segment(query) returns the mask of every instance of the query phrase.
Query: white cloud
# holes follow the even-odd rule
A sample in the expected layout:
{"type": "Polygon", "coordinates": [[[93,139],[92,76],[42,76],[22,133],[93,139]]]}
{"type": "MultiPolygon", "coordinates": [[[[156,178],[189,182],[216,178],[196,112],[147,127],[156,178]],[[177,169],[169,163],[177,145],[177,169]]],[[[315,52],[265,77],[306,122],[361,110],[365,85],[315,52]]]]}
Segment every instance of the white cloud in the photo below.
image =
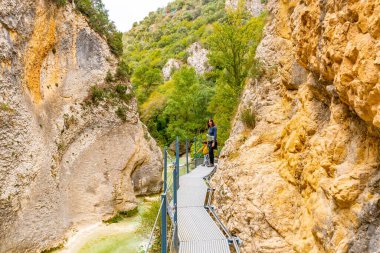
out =
{"type": "Polygon", "coordinates": [[[157,10],[160,7],[165,7],[168,3],[174,1],[172,0],[113,0],[103,0],[104,5],[105,3],[106,8],[109,12],[110,19],[115,22],[116,25],[119,30],[124,32],[129,30],[132,26],[135,21],[140,21],[149,14],[149,12],[157,10]]]}

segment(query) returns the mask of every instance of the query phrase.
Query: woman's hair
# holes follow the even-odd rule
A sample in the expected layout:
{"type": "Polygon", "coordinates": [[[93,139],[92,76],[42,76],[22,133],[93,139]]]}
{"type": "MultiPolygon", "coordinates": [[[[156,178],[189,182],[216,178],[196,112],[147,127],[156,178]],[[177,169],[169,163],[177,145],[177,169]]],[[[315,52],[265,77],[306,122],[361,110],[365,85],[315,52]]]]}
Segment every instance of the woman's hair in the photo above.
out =
{"type": "Polygon", "coordinates": [[[215,125],[214,121],[212,120],[214,119],[209,119],[207,123],[207,128],[210,128],[209,124],[210,120],[212,124],[211,127],[214,127],[215,125]]]}

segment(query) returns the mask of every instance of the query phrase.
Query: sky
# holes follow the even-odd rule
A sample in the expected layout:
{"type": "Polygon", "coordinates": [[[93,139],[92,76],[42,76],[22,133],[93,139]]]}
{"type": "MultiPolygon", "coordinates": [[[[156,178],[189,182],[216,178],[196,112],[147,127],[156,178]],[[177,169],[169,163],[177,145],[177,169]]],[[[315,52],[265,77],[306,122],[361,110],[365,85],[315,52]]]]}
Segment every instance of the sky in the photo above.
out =
{"type": "Polygon", "coordinates": [[[114,21],[116,26],[120,31],[125,32],[132,28],[134,22],[143,20],[149,13],[149,12],[157,10],[160,7],[165,7],[168,3],[174,0],[102,0],[106,8],[109,12],[109,16],[112,21],[114,21]]]}

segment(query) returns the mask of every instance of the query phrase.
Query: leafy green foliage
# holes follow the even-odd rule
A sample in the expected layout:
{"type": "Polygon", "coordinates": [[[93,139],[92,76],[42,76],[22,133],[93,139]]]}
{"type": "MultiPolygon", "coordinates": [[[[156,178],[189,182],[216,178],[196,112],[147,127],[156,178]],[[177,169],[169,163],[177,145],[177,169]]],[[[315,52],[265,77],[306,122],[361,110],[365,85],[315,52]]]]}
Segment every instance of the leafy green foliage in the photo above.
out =
{"type": "Polygon", "coordinates": [[[236,11],[228,10],[228,17],[226,21],[215,25],[214,33],[210,37],[208,42],[210,49],[209,58],[211,63],[215,69],[212,78],[216,78],[217,85],[215,94],[208,108],[215,115],[214,120],[218,123],[219,135],[218,140],[221,146],[227,140],[231,127],[231,120],[235,114],[241,92],[248,77],[259,77],[261,73],[260,63],[255,58],[255,53],[258,43],[260,42],[265,21],[265,13],[258,17],[250,17],[244,10],[241,5],[236,11]]]}
{"type": "Polygon", "coordinates": [[[204,131],[209,114],[207,111],[207,107],[213,94],[212,88],[203,80],[197,77],[197,76],[193,68],[183,67],[173,75],[173,80],[175,87],[175,91],[168,97],[168,101],[164,113],[168,117],[167,133],[172,140],[177,136],[184,139],[184,138],[193,136],[199,132],[204,131]]]}
{"type": "MultiPolygon", "coordinates": [[[[117,56],[121,56],[123,52],[122,32],[118,32],[113,22],[109,19],[108,15],[108,11],[106,10],[104,5],[101,0],[74,0],[76,5],[77,9],[88,18],[88,22],[92,29],[93,29],[103,37],[107,40],[108,45],[110,46],[111,52],[117,56]]],[[[61,2],[65,0],[55,0],[57,2],[61,2]]]]}
{"type": "Polygon", "coordinates": [[[152,135],[160,144],[169,145],[177,135],[183,138],[205,134],[207,118],[213,117],[218,127],[218,137],[219,147],[223,145],[228,136],[238,103],[240,95],[247,78],[260,76],[260,65],[255,59],[255,50],[261,38],[265,15],[253,19],[241,8],[236,11],[225,11],[225,0],[204,0],[200,1],[182,0],[175,0],[166,7],[150,13],[141,23],[135,23],[132,29],[124,35],[125,48],[123,58],[128,64],[131,74],[131,80],[136,92],[142,119],[152,135]],[[187,48],[195,42],[200,42],[202,46],[209,50],[209,58],[214,70],[197,77],[193,69],[186,66],[188,55],[187,48]],[[172,79],[164,83],[161,72],[163,67],[170,58],[182,61],[183,67],[172,74],[172,79]]]}
{"type": "Polygon", "coordinates": [[[104,87],[96,86],[92,87],[88,100],[86,102],[87,105],[102,105],[106,107],[112,106],[116,108],[115,113],[123,122],[127,121],[127,115],[128,105],[131,100],[134,96],[134,92],[128,91],[128,87],[124,85],[120,84],[114,85],[115,84],[104,87]]]}
{"type": "Polygon", "coordinates": [[[214,26],[214,31],[209,40],[210,52],[209,56],[210,62],[217,69],[221,70],[221,76],[232,89],[236,95],[239,95],[245,83],[246,78],[252,74],[253,67],[255,66],[255,53],[257,46],[261,39],[263,26],[264,26],[264,15],[257,18],[251,18],[244,10],[244,8],[239,8],[235,11],[228,11],[228,17],[225,23],[219,23],[214,26]]]}
{"type": "Polygon", "coordinates": [[[131,74],[131,70],[128,65],[124,60],[120,60],[118,66],[116,70],[115,77],[118,80],[122,81],[126,81],[130,78],[131,74]]]}
{"type": "Polygon", "coordinates": [[[206,109],[213,94],[213,84],[196,75],[194,69],[184,66],[173,74],[173,79],[162,85],[161,85],[154,91],[146,102],[141,106],[142,118],[146,123],[151,133],[157,140],[163,144],[169,144],[177,135],[182,138],[191,137],[198,133],[203,132],[205,128],[205,123],[210,115],[206,109]]]}
{"type": "Polygon", "coordinates": [[[209,105],[208,110],[214,113],[214,121],[216,122],[218,130],[218,145],[223,146],[225,141],[228,139],[231,126],[231,122],[236,112],[238,101],[239,96],[235,94],[235,91],[231,88],[232,87],[223,81],[225,80],[218,80],[216,88],[215,95],[212,99],[209,105]]]}
{"type": "Polygon", "coordinates": [[[147,99],[149,95],[154,89],[158,85],[163,82],[163,78],[159,69],[153,68],[146,65],[143,65],[138,68],[135,71],[132,76],[131,82],[137,87],[137,93],[139,102],[143,102],[147,99]]]}
{"type": "Polygon", "coordinates": [[[188,69],[177,76],[176,81],[172,80],[164,83],[161,72],[168,59],[173,58],[186,62],[188,57],[187,48],[196,41],[205,42],[212,32],[212,23],[225,19],[224,0],[205,1],[175,0],[166,7],[150,13],[143,21],[134,24],[133,29],[124,35],[125,46],[123,58],[128,64],[132,73],[131,80],[136,92],[143,121],[148,127],[150,133],[162,144],[170,144],[175,134],[169,133],[173,129],[182,136],[190,136],[204,129],[205,121],[208,117],[207,107],[212,95],[214,83],[208,79],[191,74],[185,72],[194,72],[188,69]],[[180,92],[177,90],[182,82],[188,85],[204,89],[200,93],[206,90],[207,94],[198,94],[193,90],[182,88],[180,92]],[[196,111],[185,104],[189,101],[197,105],[196,111]],[[206,97],[208,101],[203,101],[202,107],[196,100],[200,101],[206,97]],[[177,118],[186,125],[175,124],[177,118]],[[180,115],[175,114],[178,107],[180,115]],[[177,99],[182,99],[177,103],[173,103],[177,99]],[[203,111],[199,115],[198,109],[203,111]],[[192,94],[186,95],[189,91],[192,94]],[[173,95],[175,92],[179,96],[173,95]]]}
{"type": "Polygon", "coordinates": [[[145,65],[150,68],[154,68],[160,71],[169,58],[174,58],[186,60],[186,49],[194,42],[204,39],[208,36],[208,31],[207,26],[225,17],[224,4],[224,0],[217,0],[206,3],[202,3],[197,1],[183,0],[172,1],[166,8],[159,9],[155,12],[152,12],[142,21],[134,26],[131,31],[125,34],[125,41],[124,58],[130,66],[134,73],[140,66],[145,65]]]}

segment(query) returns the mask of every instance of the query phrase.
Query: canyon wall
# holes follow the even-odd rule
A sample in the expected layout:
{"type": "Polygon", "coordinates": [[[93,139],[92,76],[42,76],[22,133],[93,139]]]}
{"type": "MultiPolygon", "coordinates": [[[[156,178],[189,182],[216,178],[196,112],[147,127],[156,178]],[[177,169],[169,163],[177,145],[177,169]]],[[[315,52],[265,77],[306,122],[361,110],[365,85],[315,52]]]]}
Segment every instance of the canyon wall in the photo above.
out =
{"type": "Polygon", "coordinates": [[[251,80],[245,88],[230,137],[221,154],[218,170],[213,179],[213,186],[217,189],[214,203],[220,215],[229,228],[243,240],[242,252],[352,252],[380,252],[380,131],[379,127],[380,71],[380,0],[361,1],[271,0],[267,2],[268,18],[264,33],[264,37],[257,50],[257,55],[264,67],[264,75],[258,80],[251,80]],[[252,129],[245,126],[239,116],[246,110],[252,111],[256,117],[256,126],[252,129]]]}
{"type": "Polygon", "coordinates": [[[69,4],[59,8],[50,0],[9,0],[0,2],[0,222],[0,252],[39,252],[62,243],[68,235],[83,226],[109,218],[119,211],[131,209],[136,205],[136,196],[160,191],[161,187],[162,155],[160,150],[139,119],[136,102],[131,93],[131,86],[124,92],[133,98],[123,104],[123,108],[119,110],[120,104],[103,101],[94,102],[91,98],[91,86],[102,85],[108,71],[114,72],[117,62],[104,39],[92,30],[83,16],[69,4]],[[114,112],[121,111],[123,117],[114,112]]]}

